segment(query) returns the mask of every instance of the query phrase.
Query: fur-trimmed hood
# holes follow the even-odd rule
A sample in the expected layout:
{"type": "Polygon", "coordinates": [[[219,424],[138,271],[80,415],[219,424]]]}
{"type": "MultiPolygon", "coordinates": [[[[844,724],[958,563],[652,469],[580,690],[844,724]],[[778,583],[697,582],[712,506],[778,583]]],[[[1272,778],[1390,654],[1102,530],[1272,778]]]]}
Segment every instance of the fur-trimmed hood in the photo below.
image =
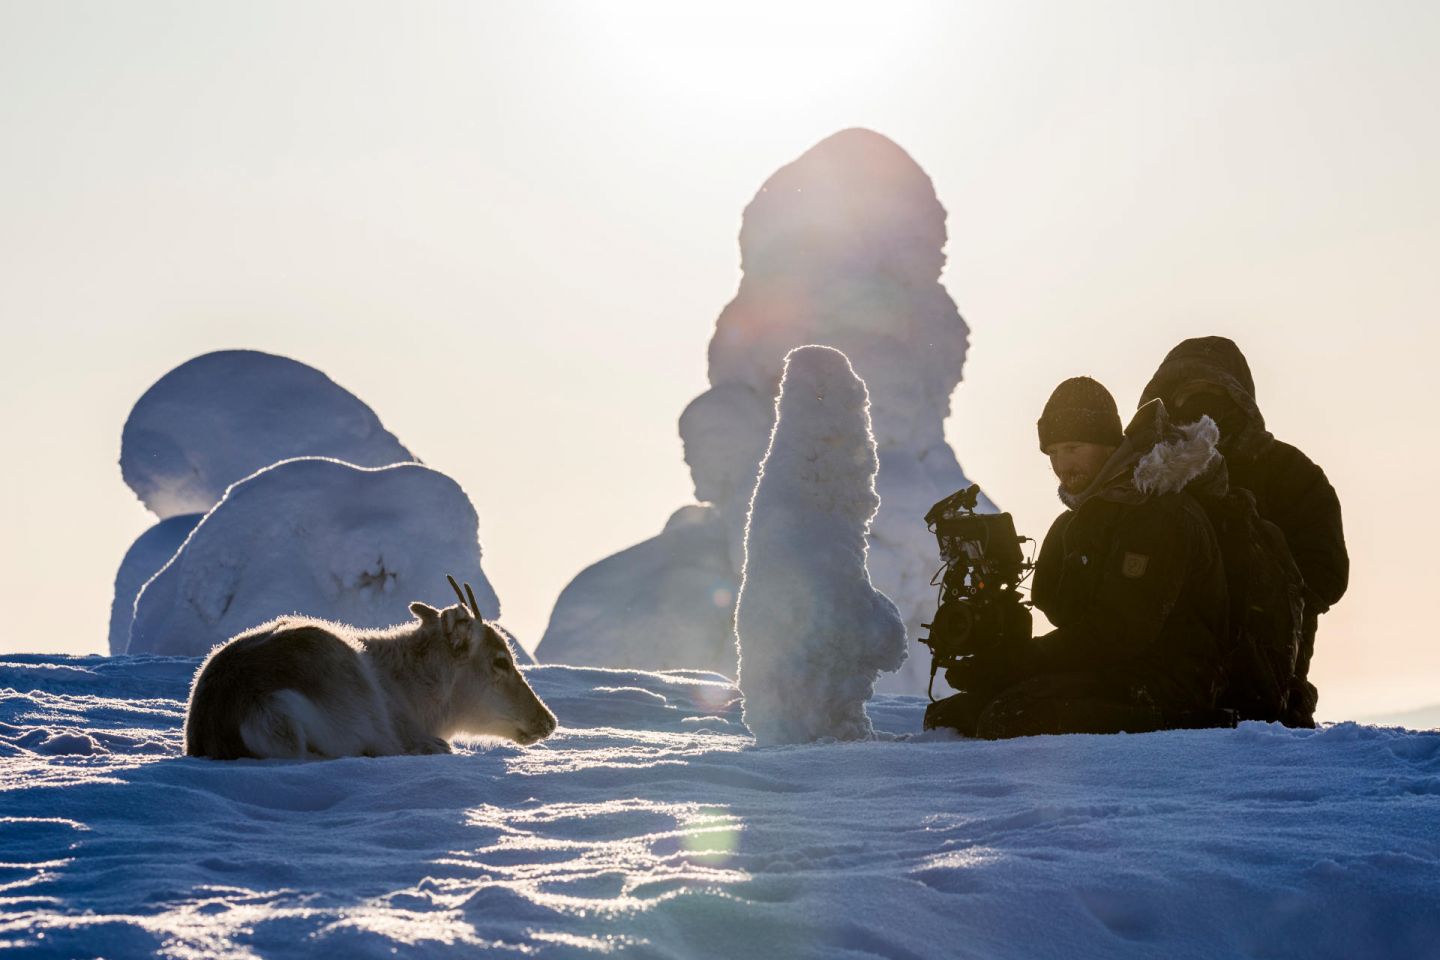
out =
{"type": "Polygon", "coordinates": [[[1183,427],[1171,423],[1163,402],[1157,399],[1143,405],[1126,428],[1122,444],[1108,460],[1093,483],[1081,494],[1071,494],[1060,486],[1060,499],[1073,510],[1094,496],[1110,501],[1136,503],[1154,497],[1185,490],[1212,495],[1223,495],[1229,488],[1227,467],[1218,449],[1220,434],[1217,425],[1207,416],[1183,427]]]}
{"type": "Polygon", "coordinates": [[[1184,340],[1168,353],[1143,391],[1140,401],[1142,405],[1158,398],[1171,405],[1183,387],[1198,382],[1222,388],[1244,415],[1246,424],[1233,435],[1224,437],[1224,450],[1227,455],[1245,460],[1251,459],[1273,441],[1255,398],[1255,385],[1247,360],[1234,342],[1224,337],[1210,336],[1184,340]]]}

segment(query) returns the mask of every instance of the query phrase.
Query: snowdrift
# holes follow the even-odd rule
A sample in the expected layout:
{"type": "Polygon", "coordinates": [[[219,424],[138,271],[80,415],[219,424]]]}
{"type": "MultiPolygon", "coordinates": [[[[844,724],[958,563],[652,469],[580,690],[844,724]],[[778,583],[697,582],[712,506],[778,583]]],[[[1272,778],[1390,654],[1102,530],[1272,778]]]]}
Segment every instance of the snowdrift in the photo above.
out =
{"type": "Polygon", "coordinates": [[[1440,735],[1344,724],[1303,732],[1250,723],[1236,729],[983,743],[919,734],[921,699],[879,696],[868,706],[879,740],[758,749],[739,724],[737,691],[714,675],[535,666],[527,674],[562,722],[556,736],[531,749],[472,742],[451,756],[342,760],[322,763],[201,761],[180,757],[182,702],[198,659],[0,656],[0,946],[32,958],[473,956],[1153,958],[1440,958],[1440,839],[1440,735]]]}

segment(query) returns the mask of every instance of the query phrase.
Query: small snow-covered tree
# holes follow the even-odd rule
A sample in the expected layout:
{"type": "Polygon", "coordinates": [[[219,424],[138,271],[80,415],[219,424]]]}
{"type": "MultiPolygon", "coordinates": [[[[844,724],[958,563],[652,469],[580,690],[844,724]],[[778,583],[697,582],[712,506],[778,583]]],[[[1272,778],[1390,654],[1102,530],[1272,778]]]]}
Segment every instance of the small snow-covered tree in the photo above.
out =
{"type": "Polygon", "coordinates": [[[776,406],[777,417],[751,502],[746,531],[744,569],[735,619],[744,721],[761,744],[808,742],[823,737],[854,740],[873,733],[865,707],[880,672],[898,669],[905,658],[905,628],[894,604],[872,585],[866,566],[866,534],[881,501],[874,489],[878,463],[866,387],[842,351],[812,344],[787,353],[776,406]]]}

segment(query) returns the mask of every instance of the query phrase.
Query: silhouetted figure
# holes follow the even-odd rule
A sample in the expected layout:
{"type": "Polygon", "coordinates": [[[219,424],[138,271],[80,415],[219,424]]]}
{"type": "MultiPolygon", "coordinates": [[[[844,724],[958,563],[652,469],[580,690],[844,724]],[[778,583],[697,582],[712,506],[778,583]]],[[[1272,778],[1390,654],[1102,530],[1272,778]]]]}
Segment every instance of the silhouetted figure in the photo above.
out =
{"type": "Polygon", "coordinates": [[[1024,643],[996,643],[946,672],[949,683],[964,692],[933,711],[927,723],[990,739],[1042,734],[1137,732],[1189,725],[1212,709],[1219,688],[1221,651],[1227,632],[1227,596],[1223,565],[1212,526],[1193,493],[1223,493],[1226,485],[1224,461],[1215,448],[1219,432],[1208,420],[1178,428],[1171,424],[1162,403],[1146,405],[1122,433],[1114,400],[1102,385],[1086,376],[1064,381],[1051,396],[1038,423],[1039,442],[1061,484],[1059,495],[1068,508],[1051,526],[1037,562],[1031,597],[1056,629],[1024,643]]]}
{"type": "Polygon", "coordinates": [[[1207,415],[1220,426],[1219,448],[1227,461],[1231,485],[1252,491],[1261,516],[1281,528],[1304,581],[1305,600],[1300,648],[1284,721],[1289,726],[1313,727],[1318,693],[1308,679],[1318,618],[1344,595],[1348,582],[1349,565],[1339,500],[1323,470],[1298,449],[1272,436],[1256,403],[1254,381],[1247,362],[1237,345],[1227,338],[1212,336],[1185,340],[1170,351],[1141,395],[1141,404],[1161,398],[1177,422],[1190,422],[1207,415]]]}

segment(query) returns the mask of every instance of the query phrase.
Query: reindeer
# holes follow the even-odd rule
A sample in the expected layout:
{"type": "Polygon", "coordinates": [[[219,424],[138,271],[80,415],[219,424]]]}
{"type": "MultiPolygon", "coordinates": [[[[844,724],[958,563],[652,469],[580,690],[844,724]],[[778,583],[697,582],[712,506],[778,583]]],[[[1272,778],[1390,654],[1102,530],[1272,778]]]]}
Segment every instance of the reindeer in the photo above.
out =
{"type": "Polygon", "coordinates": [[[241,634],[214,649],[197,672],[188,703],[184,730],[187,755],[224,759],[247,757],[292,759],[450,753],[449,739],[459,733],[503,737],[524,745],[543,739],[556,729],[557,720],[518,671],[506,638],[482,617],[468,582],[463,595],[453,577],[447,578],[460,603],[440,610],[418,601],[408,607],[419,621],[381,631],[363,631],[316,619],[282,617],[241,634]]]}

